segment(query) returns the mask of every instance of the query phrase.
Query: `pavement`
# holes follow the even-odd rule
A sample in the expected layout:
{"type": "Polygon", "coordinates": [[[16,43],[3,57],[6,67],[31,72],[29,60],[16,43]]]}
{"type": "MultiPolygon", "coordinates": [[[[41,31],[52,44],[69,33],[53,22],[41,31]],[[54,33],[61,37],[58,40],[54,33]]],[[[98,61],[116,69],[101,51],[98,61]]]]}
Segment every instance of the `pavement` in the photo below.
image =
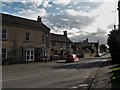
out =
{"type": "Polygon", "coordinates": [[[101,69],[100,67],[96,74],[93,81],[92,82],[91,88],[112,88],[111,81],[112,76],[112,72],[111,67],[112,69],[112,65],[111,61],[110,61],[103,63],[103,65],[101,67],[101,69]]]}

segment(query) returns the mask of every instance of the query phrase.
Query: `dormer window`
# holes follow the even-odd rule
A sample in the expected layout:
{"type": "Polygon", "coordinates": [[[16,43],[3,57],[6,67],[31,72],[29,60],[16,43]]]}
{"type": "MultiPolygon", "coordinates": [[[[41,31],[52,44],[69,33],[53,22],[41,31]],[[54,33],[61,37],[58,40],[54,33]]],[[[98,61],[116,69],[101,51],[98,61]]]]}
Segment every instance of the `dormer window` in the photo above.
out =
{"type": "Polygon", "coordinates": [[[7,30],[6,29],[2,29],[2,38],[1,36],[2,40],[6,40],[7,38],[7,30]]]}

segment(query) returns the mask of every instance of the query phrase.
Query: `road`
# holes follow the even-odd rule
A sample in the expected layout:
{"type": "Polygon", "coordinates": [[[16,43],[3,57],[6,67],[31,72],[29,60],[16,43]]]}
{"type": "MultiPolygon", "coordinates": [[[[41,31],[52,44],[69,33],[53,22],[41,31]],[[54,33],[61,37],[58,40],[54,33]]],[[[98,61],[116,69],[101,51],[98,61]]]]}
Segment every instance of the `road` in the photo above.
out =
{"type": "MultiPolygon", "coordinates": [[[[2,78],[2,87],[5,88],[66,88],[70,89],[75,88],[84,88],[82,87],[88,88],[92,85],[91,84],[95,77],[98,72],[103,65],[105,63],[109,62],[110,59],[100,58],[95,58],[91,59],[82,59],[78,62],[72,63],[65,63],[64,61],[50,62],[44,63],[46,62],[40,63],[40,62],[24,64],[14,65],[3,66],[2,71],[3,69],[2,78]]],[[[103,67],[108,66],[108,64],[107,64],[103,67]]]]}

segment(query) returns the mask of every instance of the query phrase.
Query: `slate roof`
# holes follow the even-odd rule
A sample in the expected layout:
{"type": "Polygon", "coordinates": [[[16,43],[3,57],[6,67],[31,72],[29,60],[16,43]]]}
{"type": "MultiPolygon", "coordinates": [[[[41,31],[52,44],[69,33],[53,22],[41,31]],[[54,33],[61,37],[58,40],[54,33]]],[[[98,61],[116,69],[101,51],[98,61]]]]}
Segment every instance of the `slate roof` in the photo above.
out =
{"type": "Polygon", "coordinates": [[[51,41],[62,42],[73,43],[69,38],[64,35],[56,34],[51,33],[51,41]]]}
{"type": "Polygon", "coordinates": [[[19,25],[26,26],[34,28],[36,28],[49,31],[51,30],[45,25],[41,22],[39,22],[36,20],[37,21],[33,20],[32,20],[20,17],[10,15],[6,14],[0,13],[1,16],[2,14],[2,23],[6,22],[7,23],[15,24],[19,25]]]}

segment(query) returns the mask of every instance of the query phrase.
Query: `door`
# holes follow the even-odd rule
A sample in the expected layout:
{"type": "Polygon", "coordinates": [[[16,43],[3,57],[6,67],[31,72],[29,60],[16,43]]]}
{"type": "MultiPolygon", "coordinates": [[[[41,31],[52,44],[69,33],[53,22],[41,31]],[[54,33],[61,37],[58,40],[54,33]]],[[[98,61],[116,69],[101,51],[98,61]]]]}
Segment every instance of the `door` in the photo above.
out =
{"type": "Polygon", "coordinates": [[[26,61],[34,61],[34,51],[32,50],[26,50],[26,61]]]}

